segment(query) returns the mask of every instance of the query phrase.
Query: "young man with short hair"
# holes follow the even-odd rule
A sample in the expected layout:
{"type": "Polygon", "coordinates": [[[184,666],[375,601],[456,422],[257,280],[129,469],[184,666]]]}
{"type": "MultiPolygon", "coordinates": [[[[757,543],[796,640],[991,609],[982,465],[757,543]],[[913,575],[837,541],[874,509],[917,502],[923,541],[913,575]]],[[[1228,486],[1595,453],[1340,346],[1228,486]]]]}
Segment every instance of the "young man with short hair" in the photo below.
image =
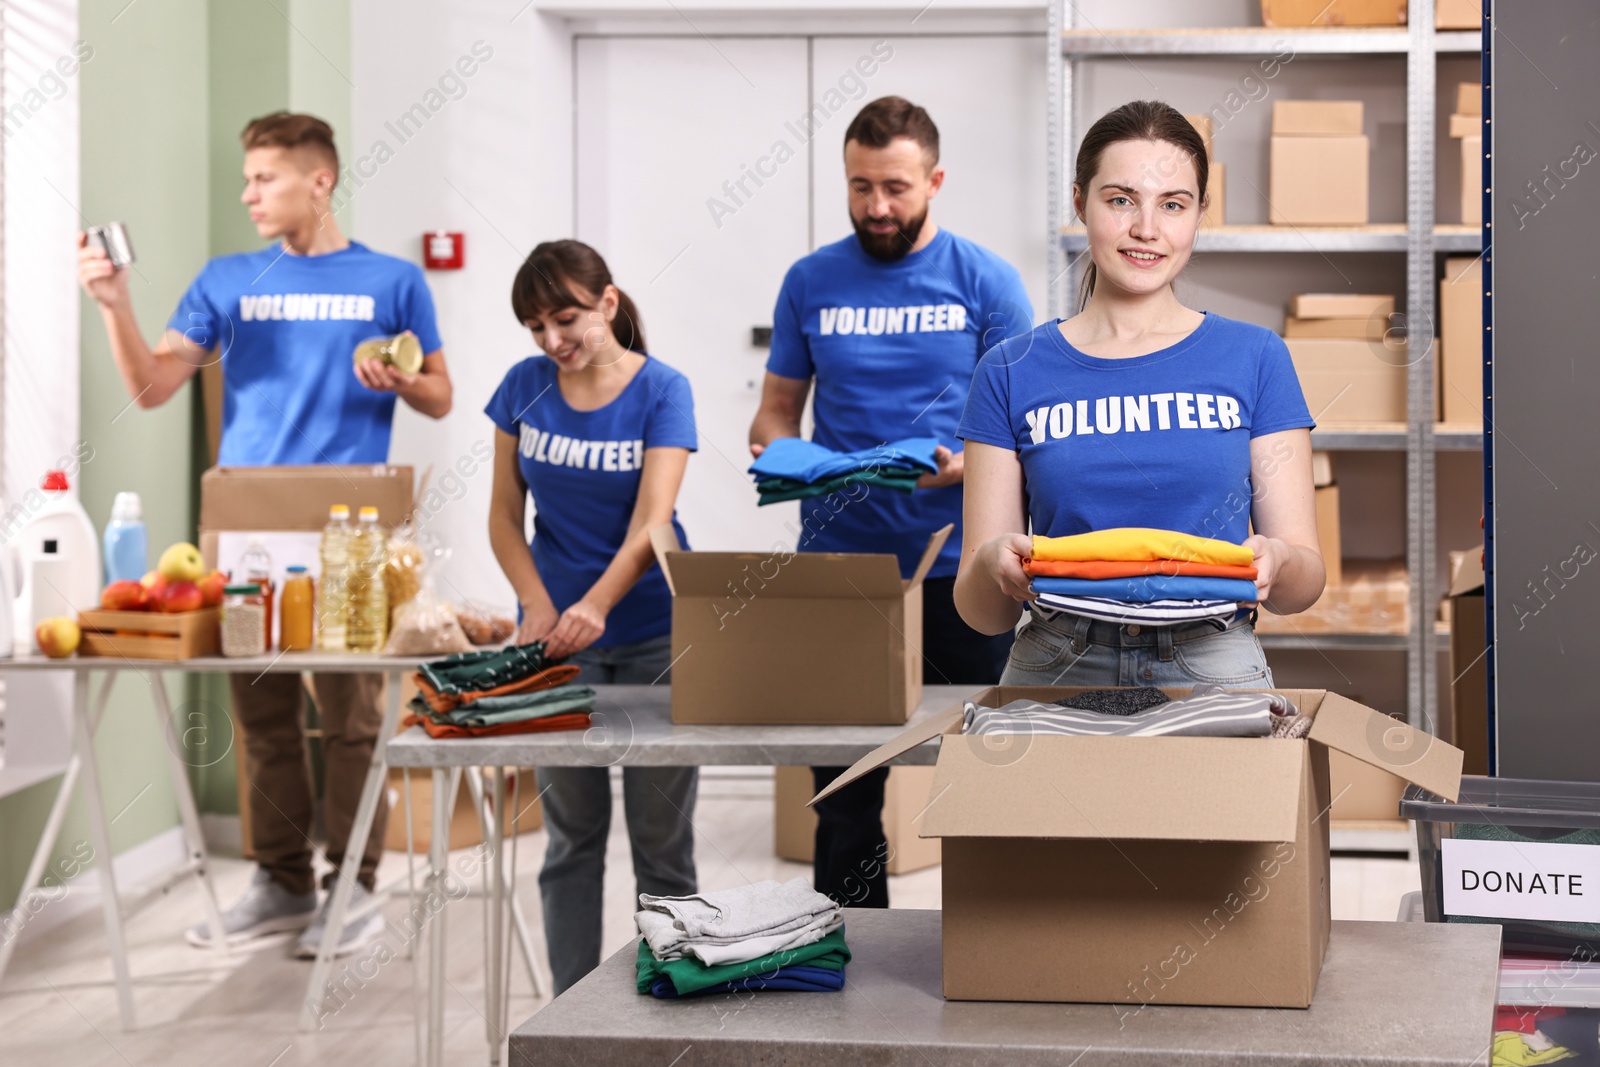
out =
{"type": "MultiPolygon", "coordinates": [[[[788,270],[778,299],[762,400],[749,434],[755,455],[775,438],[800,435],[802,414],[814,382],[814,442],[845,453],[909,437],[937,437],[938,472],[924,476],[913,494],[875,487],[840,507],[802,501],[799,551],[896,553],[903,577],[910,577],[932,533],[950,523],[956,527],[924,581],[921,649],[928,684],[989,684],[997,682],[1010,648],[1009,636],[989,637],[967,628],[954,609],[953,588],[961,550],[963,457],[955,433],[978,360],[994,343],[1032,328],[1032,310],[1017,270],[994,254],[933,224],[929,206],[943,184],[938,130],[924,109],[893,95],[868,103],[845,133],[844,158],[853,235],[813,252],[788,270]]],[[[880,769],[819,804],[813,880],[817,889],[851,906],[887,907],[886,848],[880,819],[886,771],[880,769]]],[[[831,782],[843,768],[813,768],[817,789],[831,782]]]]}
{"type": "MultiPolygon", "coordinates": [[[[419,267],[346,239],[330,212],[330,200],[340,174],[332,129],[314,116],[278,112],[252,121],[244,131],[244,206],[268,248],[212,259],[191,284],[155,347],[145,343],[131,308],[126,272],[114,271],[105,253],[80,236],[79,283],[99,303],[118,370],[134,402],[147,410],[168,401],[203,365],[222,360],[224,396],[219,466],[387,463],[395,399],[434,419],[450,411],[452,392],[429,291],[419,267]],[[376,360],[352,362],[359,341],[406,330],[417,334],[426,355],[419,373],[410,376],[376,360]]],[[[314,797],[306,751],[301,678],[293,673],[230,676],[234,708],[243,732],[250,783],[251,844],[259,865],[247,894],[222,915],[230,945],[275,932],[299,930],[298,955],[314,958],[325,930],[327,906],[318,911],[311,833],[314,797]]],[[[382,674],[317,674],[313,678],[321,722],[326,781],[324,800],[328,862],[340,866],[381,721],[382,674]]],[[[336,948],[340,956],[355,951],[382,932],[383,916],[367,905],[381,852],[388,805],[381,793],[347,921],[336,948]]],[[[192,944],[210,944],[210,929],[203,923],[187,931],[192,944]]]]}

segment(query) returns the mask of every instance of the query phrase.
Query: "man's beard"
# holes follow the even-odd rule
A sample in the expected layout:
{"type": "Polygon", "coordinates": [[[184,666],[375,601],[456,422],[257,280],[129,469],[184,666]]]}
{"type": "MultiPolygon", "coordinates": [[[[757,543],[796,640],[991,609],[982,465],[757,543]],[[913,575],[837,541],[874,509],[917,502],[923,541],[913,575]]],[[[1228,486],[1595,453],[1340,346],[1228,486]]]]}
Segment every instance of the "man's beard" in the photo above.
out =
{"type": "Polygon", "coordinates": [[[911,250],[922,230],[927,218],[927,208],[903,226],[897,226],[896,231],[886,234],[875,233],[866,228],[870,219],[858,221],[852,216],[852,224],[861,247],[872,258],[886,262],[894,262],[904,258],[911,250]]]}

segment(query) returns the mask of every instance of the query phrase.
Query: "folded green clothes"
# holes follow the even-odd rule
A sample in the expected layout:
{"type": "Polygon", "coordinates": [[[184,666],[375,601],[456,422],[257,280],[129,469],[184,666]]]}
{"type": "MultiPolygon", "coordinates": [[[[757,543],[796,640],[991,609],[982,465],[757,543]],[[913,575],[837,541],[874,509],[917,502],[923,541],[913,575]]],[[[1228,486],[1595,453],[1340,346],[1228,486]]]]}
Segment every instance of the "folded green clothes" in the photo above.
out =
{"type": "Polygon", "coordinates": [[[876,486],[911,493],[924,472],[912,469],[885,468],[872,472],[857,472],[833,477],[814,483],[806,483],[784,478],[769,478],[758,481],[756,486],[760,494],[758,505],[816,497],[842,491],[848,493],[852,486],[861,485],[876,486]]]}
{"type": "Polygon", "coordinates": [[[466,727],[483,727],[549,717],[592,708],[597,695],[595,690],[585,685],[566,685],[529,693],[487,698],[444,713],[432,710],[420,696],[413,698],[408,706],[416,714],[436,722],[466,727]]]}
{"type": "Polygon", "coordinates": [[[440,694],[457,694],[491,689],[529,677],[561,661],[547,658],[543,641],[537,641],[526,644],[509,646],[501,649],[458,653],[443,659],[420,664],[418,670],[440,694]]]}
{"type": "Polygon", "coordinates": [[[637,961],[637,988],[639,993],[648,994],[656,981],[666,977],[680,996],[746,978],[772,973],[782,968],[803,964],[808,967],[841,970],[852,958],[844,936],[844,929],[840,928],[807,945],[783,950],[741,963],[708,966],[693,958],[663,961],[655,959],[646,940],[639,941],[637,961]]]}

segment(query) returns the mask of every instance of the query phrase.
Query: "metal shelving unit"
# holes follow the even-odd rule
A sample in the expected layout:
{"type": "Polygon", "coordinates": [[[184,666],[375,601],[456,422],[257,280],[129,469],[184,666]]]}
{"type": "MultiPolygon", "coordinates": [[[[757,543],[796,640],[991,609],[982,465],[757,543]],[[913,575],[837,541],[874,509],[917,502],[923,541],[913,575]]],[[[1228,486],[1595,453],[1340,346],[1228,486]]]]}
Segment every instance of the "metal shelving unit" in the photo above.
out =
{"type": "MultiPolygon", "coordinates": [[[[1053,0],[1047,5],[1048,296],[1050,317],[1060,317],[1076,287],[1074,258],[1087,247],[1082,228],[1068,226],[1076,65],[1081,61],[1146,59],[1177,63],[1186,59],[1275,55],[1292,48],[1294,56],[1338,58],[1353,55],[1392,54],[1406,60],[1407,160],[1406,223],[1354,227],[1224,226],[1201,232],[1195,251],[1221,253],[1388,252],[1406,255],[1406,310],[1416,321],[1435,322],[1436,252],[1476,252],[1482,245],[1478,226],[1435,225],[1436,56],[1480,53],[1482,35],[1475,31],[1434,31],[1434,0],[1411,0],[1405,28],[1298,29],[1254,27],[1203,29],[1106,30],[1073,26],[1074,9],[1069,0],[1053,0]]],[[[1324,427],[1312,435],[1318,449],[1404,451],[1407,483],[1406,557],[1410,580],[1411,628],[1405,635],[1361,634],[1262,635],[1268,648],[1402,650],[1407,653],[1408,717],[1413,724],[1435,721],[1438,687],[1435,651],[1447,646],[1448,638],[1435,632],[1436,570],[1436,450],[1481,450],[1484,435],[1475,427],[1434,427],[1435,361],[1422,359],[1408,367],[1408,422],[1380,427],[1324,427]]]]}

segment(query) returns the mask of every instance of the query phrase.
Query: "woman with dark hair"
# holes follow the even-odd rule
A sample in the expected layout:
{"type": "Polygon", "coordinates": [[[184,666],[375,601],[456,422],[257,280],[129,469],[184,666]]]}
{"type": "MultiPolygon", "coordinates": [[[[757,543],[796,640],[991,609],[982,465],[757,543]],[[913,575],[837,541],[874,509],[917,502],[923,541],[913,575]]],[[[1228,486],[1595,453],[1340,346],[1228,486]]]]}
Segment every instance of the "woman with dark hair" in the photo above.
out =
{"type": "Polygon", "coordinates": [[[1191,255],[1207,196],[1208,167],[1202,139],[1186,118],[1165,103],[1139,100],[1111,111],[1089,128],[1076,159],[1073,208],[1086,227],[1089,256],[1078,313],[997,345],[980,362],[958,434],[966,443],[965,539],[955,597],[964,620],[982,633],[1002,633],[1014,627],[1026,604],[1031,611],[1013,647],[1002,684],[1271,686],[1272,678],[1253,628],[1254,611],[1195,622],[1124,624],[1039,607],[1029,591],[1030,533],[1054,537],[1127,527],[1162,529],[1244,545],[1254,551],[1257,603],[1276,613],[1302,612],[1320,596],[1326,579],[1315,530],[1309,414],[1285,344],[1265,328],[1186,308],[1172,287],[1191,255]]]}
{"type": "MultiPolygon", "coordinates": [[[[650,684],[667,680],[671,662],[671,595],[652,553],[648,530],[670,520],[684,546],[688,542],[675,514],[675,500],[697,438],[690,385],[684,376],[646,353],[638,310],[614,282],[600,254],[579,241],[565,240],[537,245],[512,283],[512,308],[544,353],[512,366],[485,409],[497,428],[489,533],[493,551],[519,599],[518,643],[543,640],[550,658],[569,658],[582,667],[581,684],[650,684]],[[534,509],[532,541],[524,541],[525,501],[531,493],[534,509]]],[[[538,768],[549,842],[540,878],[546,937],[557,995],[599,964],[601,945],[604,858],[612,811],[608,767],[538,768]]],[[[682,896],[696,891],[692,824],[697,778],[696,767],[627,767],[623,771],[623,797],[638,892],[682,896]]]]}

